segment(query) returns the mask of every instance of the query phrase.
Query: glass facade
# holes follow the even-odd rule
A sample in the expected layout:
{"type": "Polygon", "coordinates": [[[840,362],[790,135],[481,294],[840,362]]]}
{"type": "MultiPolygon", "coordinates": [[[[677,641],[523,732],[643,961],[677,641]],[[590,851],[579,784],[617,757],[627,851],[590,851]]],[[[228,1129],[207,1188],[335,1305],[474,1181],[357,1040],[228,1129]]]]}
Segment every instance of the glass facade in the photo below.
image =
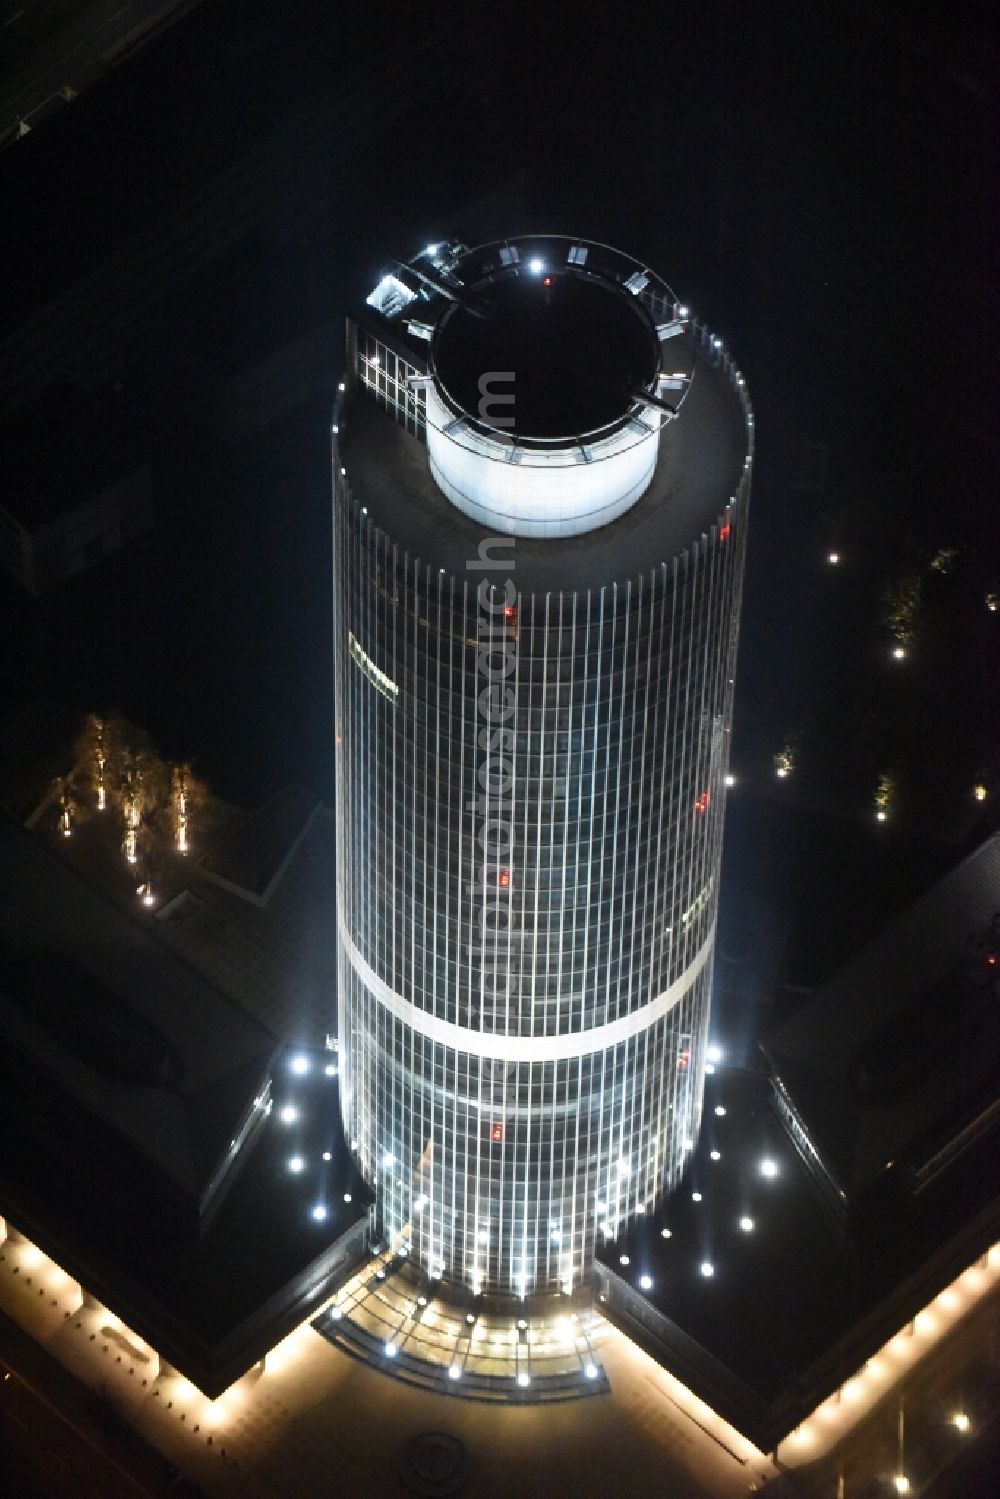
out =
{"type": "MultiPolygon", "coordinates": [[[[339,435],[354,403],[373,399],[421,445],[425,407],[412,386],[424,376],[369,332],[351,329],[351,388],[338,406],[334,443],[335,648],[340,1045],[345,1128],[365,1177],[376,1186],[382,1230],[428,1271],[469,1292],[516,1298],[575,1291],[589,1283],[595,1246],[677,1182],[701,1112],[739,607],[749,495],[752,421],[742,379],[702,328],[690,326],[689,345],[741,412],[747,441],[738,483],[720,497],[715,520],[674,555],[621,582],[575,589],[556,542],[533,543],[551,548],[551,587],[521,589],[515,538],[482,535],[462,570],[440,563],[431,533],[420,555],[400,545],[353,483],[339,435]]],[[[615,577],[616,522],[592,535],[615,577]]]]}

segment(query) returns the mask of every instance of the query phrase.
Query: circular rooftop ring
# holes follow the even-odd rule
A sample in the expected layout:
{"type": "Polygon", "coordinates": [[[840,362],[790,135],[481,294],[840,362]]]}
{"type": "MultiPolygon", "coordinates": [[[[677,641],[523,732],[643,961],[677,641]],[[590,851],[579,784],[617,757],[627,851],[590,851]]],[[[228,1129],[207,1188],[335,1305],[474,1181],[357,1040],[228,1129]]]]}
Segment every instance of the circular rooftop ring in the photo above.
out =
{"type": "Polygon", "coordinates": [[[682,339],[672,346],[671,388],[680,394],[668,403],[660,395],[663,329],[669,325],[682,332],[682,314],[669,286],[637,262],[607,246],[562,237],[528,236],[466,250],[442,267],[446,300],[432,336],[426,412],[430,471],[441,490],[460,511],[491,529],[518,536],[561,537],[585,533],[610,523],[634,505],[648,487],[657,463],[661,425],[680,406],[693,375],[693,354],[682,339]]]}
{"type": "Polygon", "coordinates": [[[650,311],[621,286],[573,265],[547,269],[539,257],[536,272],[521,266],[505,267],[470,289],[468,296],[447,306],[434,331],[433,358],[438,381],[455,406],[474,418],[498,425],[502,402],[508,399],[511,437],[569,441],[627,418],[634,407],[637,389],[653,393],[661,355],[650,311]]]}

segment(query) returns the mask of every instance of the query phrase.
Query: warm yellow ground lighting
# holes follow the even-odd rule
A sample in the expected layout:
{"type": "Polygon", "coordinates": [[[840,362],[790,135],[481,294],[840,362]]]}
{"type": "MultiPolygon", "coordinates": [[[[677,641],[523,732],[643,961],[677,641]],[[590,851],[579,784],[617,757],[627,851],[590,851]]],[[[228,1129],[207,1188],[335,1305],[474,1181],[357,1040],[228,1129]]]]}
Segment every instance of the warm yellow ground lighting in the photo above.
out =
{"type": "Polygon", "coordinates": [[[246,1402],[246,1390],[239,1382],[230,1387],[214,1400],[206,1400],[199,1418],[202,1425],[210,1429],[218,1429],[237,1419],[246,1402]]]}
{"type": "MultiPolygon", "coordinates": [[[[811,1462],[833,1448],[931,1347],[1000,1283],[1000,1246],[997,1242],[914,1317],[911,1326],[896,1333],[836,1394],[826,1400],[781,1444],[783,1460],[792,1467],[811,1462]]],[[[733,1452],[738,1448],[761,1463],[765,1456],[667,1370],[657,1366],[654,1381],[676,1404],[733,1452]]],[[[216,1427],[233,1418],[246,1399],[246,1390],[235,1384],[215,1401],[210,1401],[188,1380],[179,1376],[168,1385],[176,1401],[189,1404],[196,1401],[205,1426],[216,1427]]],[[[300,1357],[316,1334],[307,1319],[266,1355],[264,1375],[278,1373],[300,1357]]],[[[78,1287],[35,1244],[16,1244],[19,1261],[28,1268],[46,1264],[52,1285],[78,1287]]],[[[118,1330],[155,1358],[155,1350],[123,1325],[118,1317],[101,1306],[87,1311],[101,1330],[118,1330]]],[[[971,1430],[970,1417],[961,1409],[948,1418],[961,1434],[971,1430]]],[[[553,1327],[553,1336],[573,1342],[574,1328],[562,1319],[553,1327]]],[[[911,1481],[900,1471],[893,1480],[896,1493],[909,1493],[911,1481]]],[[[483,1344],[487,1342],[487,1328],[478,1322],[470,1333],[483,1344]]],[[[502,1351],[507,1343],[490,1328],[496,1348],[502,1351]]],[[[343,1292],[329,1304],[344,1307],[347,1303],[343,1292]]],[[[427,1321],[436,1320],[430,1306],[421,1308],[427,1321]]],[[[6,1237],[6,1224],[0,1218],[0,1240],[6,1237]]],[[[455,1338],[469,1329],[454,1325],[455,1338]]],[[[626,1347],[630,1340],[619,1334],[626,1347]]]]}
{"type": "MultiPolygon", "coordinates": [[[[751,1441],[700,1399],[675,1376],[661,1366],[654,1365],[655,1373],[648,1373],[646,1378],[687,1417],[694,1420],[725,1448],[733,1453],[740,1451],[746,1460],[762,1464],[766,1462],[765,1454],[751,1441]]],[[[615,1342],[622,1351],[626,1349],[648,1369],[651,1359],[619,1331],[615,1336],[615,1342]]],[[[808,1435],[802,1439],[806,1444],[809,1440],[808,1435]]]]}
{"type": "MultiPolygon", "coordinates": [[[[793,1467],[807,1458],[803,1449],[809,1446],[809,1462],[828,1449],[865,1415],[871,1404],[882,1397],[888,1388],[907,1375],[917,1361],[1000,1281],[1000,1244],[996,1244],[974,1264],[965,1269],[933,1302],[915,1315],[911,1327],[900,1329],[841,1389],[842,1405],[825,1401],[781,1444],[783,1459],[793,1467]],[[813,1419],[821,1416],[823,1425],[813,1419]]],[[[909,1492],[909,1478],[901,1472],[893,1479],[897,1493],[909,1492]]],[[[960,1416],[968,1423],[968,1417],[961,1413],[950,1419],[959,1432],[969,1428],[960,1424],[960,1416]]]]}

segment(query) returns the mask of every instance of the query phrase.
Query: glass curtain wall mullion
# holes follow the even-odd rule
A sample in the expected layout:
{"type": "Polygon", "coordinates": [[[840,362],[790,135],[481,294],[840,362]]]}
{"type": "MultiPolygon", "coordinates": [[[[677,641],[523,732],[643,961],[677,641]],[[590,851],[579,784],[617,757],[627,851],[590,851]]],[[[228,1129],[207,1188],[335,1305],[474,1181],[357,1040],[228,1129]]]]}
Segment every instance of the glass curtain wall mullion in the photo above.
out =
{"type": "MultiPolygon", "coordinates": [[[[616,869],[616,848],[621,772],[622,721],[619,713],[616,735],[613,731],[615,697],[611,696],[614,689],[619,647],[620,597],[619,586],[612,584],[611,641],[609,655],[609,709],[606,736],[606,763],[614,783],[614,794],[610,818],[606,809],[602,823],[602,865],[606,871],[607,910],[605,930],[608,938],[604,962],[602,1022],[610,1018],[612,1007],[612,973],[616,944],[620,942],[620,934],[616,933],[613,918],[613,892],[616,869]],[[610,822],[610,857],[607,856],[610,822]]],[[[619,1218],[619,1200],[620,1186],[616,1163],[621,1157],[624,1135],[623,1102],[618,1096],[617,1054],[612,1052],[612,1079],[616,1100],[613,1117],[610,1122],[609,1153],[606,1165],[606,1190],[610,1211],[612,1202],[615,1221],[619,1218]]]]}
{"type": "MultiPolygon", "coordinates": [[[[635,962],[639,916],[645,917],[644,905],[639,896],[639,875],[644,866],[644,828],[647,784],[646,736],[648,723],[650,670],[647,616],[650,606],[647,595],[650,585],[648,578],[640,578],[636,592],[635,653],[633,696],[633,750],[630,767],[629,824],[629,849],[625,864],[625,885],[634,877],[636,882],[631,891],[632,918],[629,939],[627,986],[633,1008],[643,1007],[646,999],[641,982],[636,980],[636,967],[642,973],[643,961],[635,962]],[[645,670],[640,669],[645,645],[645,670]],[[640,681],[642,686],[640,715],[640,681]]],[[[640,1152],[640,1169],[632,1172],[634,1184],[631,1200],[632,1211],[644,1206],[648,1197],[647,1180],[648,1154],[646,1150],[648,1083],[637,1091],[632,1110],[633,1132],[632,1156],[640,1152]]],[[[644,1056],[640,1075],[645,1080],[652,1078],[648,1069],[650,1035],[647,1027],[636,1043],[636,1051],[644,1056]]]]}
{"type": "MultiPolygon", "coordinates": [[[[639,590],[636,635],[636,686],[634,690],[635,715],[638,722],[638,683],[643,682],[641,729],[638,754],[639,814],[635,819],[635,854],[627,859],[626,869],[635,872],[635,888],[632,893],[632,921],[629,960],[629,989],[634,1005],[643,1005],[652,995],[641,979],[644,942],[640,944],[638,961],[640,981],[635,980],[637,945],[644,936],[647,922],[646,893],[644,879],[646,864],[645,812],[648,805],[650,759],[647,754],[647,736],[649,728],[651,685],[653,680],[652,661],[652,612],[655,601],[655,571],[639,590]],[[639,672],[643,643],[645,647],[644,671],[639,672]]],[[[650,1194],[648,1170],[649,1160],[647,1112],[650,1101],[647,1087],[641,1090],[637,1137],[638,1147],[643,1153],[642,1168],[636,1179],[636,1203],[644,1207],[650,1194]]],[[[654,1078],[650,1068],[650,1047],[654,1038],[647,1027],[639,1043],[643,1053],[642,1076],[647,1079],[654,1078]]]]}
{"type": "MultiPolygon", "coordinates": [[[[574,825],[573,854],[580,840],[579,818],[571,819],[571,788],[576,782],[577,761],[574,737],[574,707],[576,699],[577,636],[576,593],[569,597],[570,615],[567,646],[563,639],[564,596],[560,593],[560,656],[568,648],[570,662],[569,707],[567,712],[565,742],[562,858],[559,880],[560,888],[558,1001],[561,1002],[564,982],[570,994],[568,1021],[572,1024],[573,997],[577,992],[573,941],[577,895],[574,876],[568,954],[566,936],[568,892],[567,886],[570,862],[570,829],[574,825]]],[[[560,1171],[555,1178],[561,1185],[556,1207],[558,1240],[556,1244],[557,1273],[564,1290],[573,1290],[576,1262],[575,1250],[579,1151],[579,1093],[573,1124],[573,1148],[570,1154],[570,1122],[564,1116],[560,1125],[560,1171]]],[[[560,1067],[553,1066],[554,1101],[559,1099],[560,1067]]],[[[551,1222],[546,1222],[546,1242],[551,1245],[553,1229],[551,1222]]],[[[558,1023],[562,1023],[561,1007],[557,1012],[558,1023]]]]}

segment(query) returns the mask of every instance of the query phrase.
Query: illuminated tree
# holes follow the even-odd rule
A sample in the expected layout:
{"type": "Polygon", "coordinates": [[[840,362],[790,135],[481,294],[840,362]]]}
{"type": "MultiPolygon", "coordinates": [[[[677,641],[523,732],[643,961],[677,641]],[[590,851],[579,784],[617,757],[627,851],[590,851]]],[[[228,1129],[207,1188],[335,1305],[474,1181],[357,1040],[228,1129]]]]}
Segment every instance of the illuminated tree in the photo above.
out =
{"type": "Polygon", "coordinates": [[[887,821],[892,810],[895,797],[895,785],[893,776],[888,772],[882,772],[879,777],[874,799],[876,821],[882,822],[887,821]]]}
{"type": "Polygon", "coordinates": [[[795,769],[796,747],[794,740],[788,739],[783,746],[773,757],[776,777],[784,779],[791,775],[795,769]]]}
{"type": "Polygon", "coordinates": [[[191,822],[194,814],[204,803],[207,793],[204,784],[192,774],[190,766],[184,763],[172,766],[169,805],[170,835],[178,851],[184,855],[190,850],[191,822]]]}
{"type": "Polygon", "coordinates": [[[922,587],[920,576],[910,574],[889,581],[882,590],[883,620],[899,646],[905,647],[914,641],[921,602],[922,587]]]}
{"type": "Polygon", "coordinates": [[[116,715],[107,716],[92,714],[87,717],[74,745],[74,762],[78,769],[78,778],[87,789],[87,800],[92,801],[98,811],[104,811],[119,791],[122,770],[130,729],[123,719],[116,715]]]}
{"type": "Polygon", "coordinates": [[[135,864],[148,855],[155,840],[157,820],[169,798],[169,768],[146,743],[128,746],[123,755],[119,785],[123,832],[123,850],[128,863],[135,864]]]}
{"type": "Polygon", "coordinates": [[[148,736],[118,715],[91,714],[87,717],[74,745],[74,770],[60,787],[59,826],[67,837],[78,819],[93,807],[100,813],[116,805],[121,819],[122,852],[127,863],[132,866],[138,894],[146,904],[154,904],[154,883],[159,886],[159,876],[153,877],[167,842],[185,854],[191,846],[192,820],[207,799],[207,788],[192,772],[189,764],[170,764],[162,759],[148,736]]]}
{"type": "Polygon", "coordinates": [[[59,800],[59,828],[64,837],[70,837],[76,818],[76,808],[69,781],[64,779],[60,784],[61,786],[59,800]]]}

